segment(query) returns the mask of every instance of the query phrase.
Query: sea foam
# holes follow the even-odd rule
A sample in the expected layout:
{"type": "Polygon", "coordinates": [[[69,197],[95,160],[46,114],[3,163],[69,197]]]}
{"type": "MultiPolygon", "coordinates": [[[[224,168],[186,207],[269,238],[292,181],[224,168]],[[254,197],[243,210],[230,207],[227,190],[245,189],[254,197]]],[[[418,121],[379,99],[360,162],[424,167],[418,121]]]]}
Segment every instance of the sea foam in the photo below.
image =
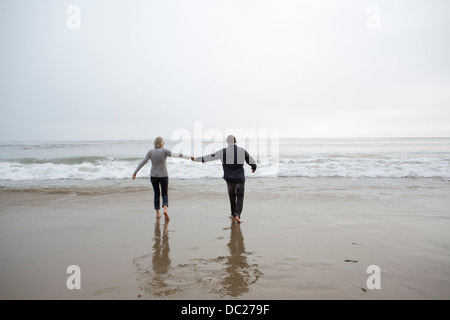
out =
{"type": "MultiPolygon", "coordinates": [[[[416,158],[352,157],[335,156],[329,157],[283,158],[275,159],[257,159],[258,169],[255,174],[251,174],[250,167],[245,164],[247,177],[306,177],[311,178],[320,177],[383,178],[450,178],[450,159],[445,159],[424,157],[416,158]]],[[[110,157],[99,157],[83,158],[77,157],[62,159],[30,159],[0,160],[0,180],[22,181],[27,180],[59,180],[70,179],[85,180],[108,179],[126,179],[131,177],[141,159],[125,159],[110,157]]],[[[170,178],[183,179],[222,178],[223,172],[220,161],[203,164],[185,160],[168,158],[167,163],[170,178]]],[[[151,165],[150,161],[138,174],[138,178],[148,177],[151,165]]]]}

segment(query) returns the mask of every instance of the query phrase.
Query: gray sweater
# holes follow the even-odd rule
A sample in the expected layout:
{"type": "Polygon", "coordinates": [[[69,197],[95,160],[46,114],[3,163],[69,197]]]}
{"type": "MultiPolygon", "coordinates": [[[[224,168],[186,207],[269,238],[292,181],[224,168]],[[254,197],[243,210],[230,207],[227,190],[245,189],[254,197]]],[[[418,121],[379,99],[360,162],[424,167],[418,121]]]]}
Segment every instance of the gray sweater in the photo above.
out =
{"type": "Polygon", "coordinates": [[[182,154],[173,153],[169,150],[164,148],[154,148],[149,150],[146,155],[144,159],[140,162],[133,175],[137,174],[137,173],[150,159],[152,163],[150,177],[168,177],[168,173],[166,165],[166,161],[167,157],[180,157],[186,159],[190,159],[190,157],[182,154]]]}

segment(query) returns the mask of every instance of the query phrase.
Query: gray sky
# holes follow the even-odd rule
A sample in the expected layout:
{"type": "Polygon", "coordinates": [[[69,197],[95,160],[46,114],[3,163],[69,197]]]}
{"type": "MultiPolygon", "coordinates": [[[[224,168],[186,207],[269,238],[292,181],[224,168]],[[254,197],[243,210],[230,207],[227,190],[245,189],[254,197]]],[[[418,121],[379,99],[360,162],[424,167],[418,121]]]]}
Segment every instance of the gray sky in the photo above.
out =
{"type": "Polygon", "coordinates": [[[373,137],[450,136],[450,1],[446,0],[342,0],[179,0],[106,1],[90,0],[47,0],[33,1],[1,0],[0,5],[0,140],[123,139],[145,139],[160,135],[168,137],[177,129],[193,130],[194,121],[202,121],[203,129],[278,129],[281,137],[373,137]],[[80,8],[79,20],[67,10],[71,4],[80,8]],[[71,27],[80,20],[80,29],[67,28],[68,19],[71,27]]]}

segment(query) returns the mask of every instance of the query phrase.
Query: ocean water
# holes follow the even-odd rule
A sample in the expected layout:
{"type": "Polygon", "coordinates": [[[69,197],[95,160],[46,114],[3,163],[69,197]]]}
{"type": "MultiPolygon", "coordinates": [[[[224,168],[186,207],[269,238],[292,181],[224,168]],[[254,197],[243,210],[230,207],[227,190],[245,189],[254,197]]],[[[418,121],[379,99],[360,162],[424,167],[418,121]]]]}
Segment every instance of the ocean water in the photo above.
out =
{"type": "MultiPolygon", "coordinates": [[[[237,144],[246,148],[258,163],[258,170],[254,175],[250,171],[250,167],[245,165],[248,178],[317,178],[324,177],[347,178],[433,178],[450,179],[450,138],[387,138],[379,139],[280,139],[265,146],[248,140],[237,144]]],[[[76,141],[4,142],[0,143],[0,188],[26,188],[30,186],[80,186],[96,184],[110,184],[119,185],[125,181],[129,181],[133,172],[148,150],[153,147],[152,141],[76,141]]],[[[220,162],[198,163],[182,159],[168,158],[167,164],[170,178],[183,180],[206,179],[220,179],[223,174],[220,162]]],[[[192,142],[191,147],[182,149],[179,142],[166,141],[166,148],[196,156],[207,154],[224,147],[224,143],[192,142]]],[[[138,174],[138,180],[148,179],[151,165],[150,161],[138,174]]]]}

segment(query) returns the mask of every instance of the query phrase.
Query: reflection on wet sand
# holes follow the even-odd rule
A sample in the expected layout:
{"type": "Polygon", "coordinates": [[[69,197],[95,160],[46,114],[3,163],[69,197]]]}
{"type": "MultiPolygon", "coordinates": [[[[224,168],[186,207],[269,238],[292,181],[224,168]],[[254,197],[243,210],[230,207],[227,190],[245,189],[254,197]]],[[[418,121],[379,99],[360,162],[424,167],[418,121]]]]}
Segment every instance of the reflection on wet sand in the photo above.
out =
{"type": "MultiPolygon", "coordinates": [[[[186,263],[171,266],[168,224],[166,221],[161,234],[161,226],[158,220],[155,224],[152,249],[149,254],[135,258],[133,262],[137,271],[143,298],[162,297],[168,296],[192,299],[200,298],[235,297],[239,296],[250,291],[250,286],[258,280],[262,274],[259,270],[256,263],[250,264],[247,259],[251,253],[245,250],[244,239],[241,226],[233,221],[230,227],[223,229],[231,231],[227,245],[229,255],[209,259],[194,257],[186,263]]],[[[218,243],[217,251],[223,250],[223,243],[218,243]]],[[[191,252],[198,254],[198,248],[191,252]]]]}
{"type": "Polygon", "coordinates": [[[225,257],[224,259],[226,267],[227,276],[225,276],[221,282],[223,286],[223,290],[228,295],[233,297],[238,296],[249,291],[249,285],[257,281],[259,277],[257,268],[256,271],[256,278],[249,271],[255,271],[247,262],[247,253],[245,252],[244,239],[240,225],[233,222],[230,228],[230,239],[228,245],[230,256],[225,257]]]}
{"type": "Polygon", "coordinates": [[[153,243],[151,253],[135,258],[133,262],[137,270],[141,284],[140,288],[145,292],[143,293],[153,296],[165,296],[176,292],[176,288],[170,288],[170,285],[166,283],[170,268],[171,260],[169,255],[170,251],[168,225],[170,221],[166,220],[163,227],[163,231],[161,234],[161,226],[160,219],[157,219],[154,226],[154,230],[153,243]]]}
{"type": "Polygon", "coordinates": [[[162,236],[161,235],[161,230],[159,221],[156,221],[154,229],[154,236],[153,238],[154,242],[153,246],[152,263],[153,270],[156,275],[162,275],[167,273],[170,266],[171,260],[169,256],[170,251],[168,230],[168,226],[169,222],[167,221],[165,222],[162,236]]]}

